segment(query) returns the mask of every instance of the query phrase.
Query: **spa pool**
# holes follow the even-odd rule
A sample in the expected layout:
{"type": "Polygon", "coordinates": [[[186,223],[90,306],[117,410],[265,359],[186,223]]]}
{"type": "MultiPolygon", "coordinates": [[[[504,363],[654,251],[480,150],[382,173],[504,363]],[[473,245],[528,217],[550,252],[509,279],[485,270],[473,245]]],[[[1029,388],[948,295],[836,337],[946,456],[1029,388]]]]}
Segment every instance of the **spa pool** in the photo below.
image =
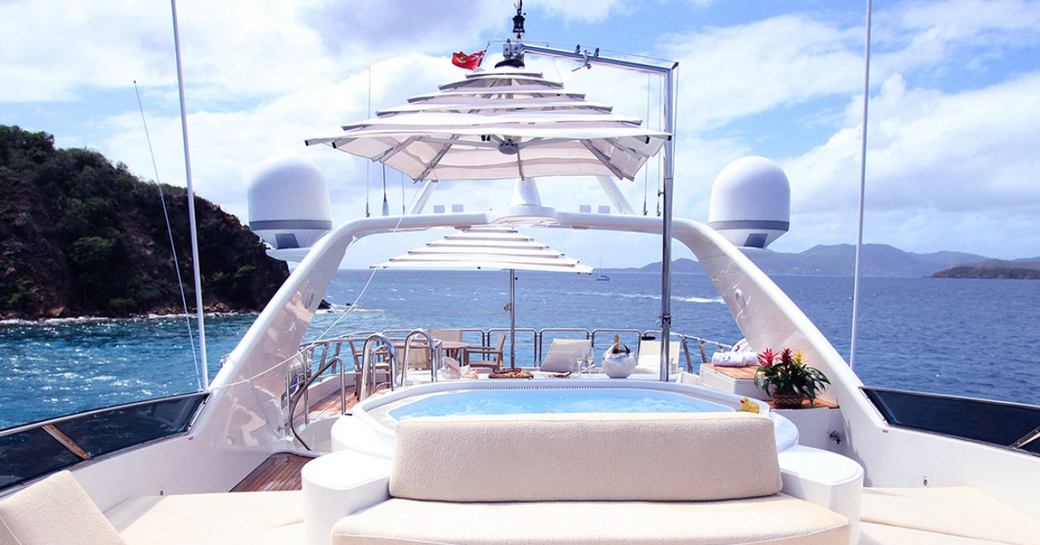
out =
{"type": "MultiPolygon", "coordinates": [[[[536,381],[472,381],[442,382],[412,386],[365,400],[354,407],[350,415],[339,418],[331,426],[331,451],[347,449],[383,457],[392,457],[396,427],[400,422],[414,418],[433,417],[538,414],[623,413],[695,413],[735,411],[741,398],[698,386],[654,381],[624,381],[603,379],[561,380],[544,379],[536,381]]],[[[798,430],[793,423],[771,411],[764,403],[756,402],[762,413],[774,422],[778,450],[783,450],[797,443],[798,430]]]]}
{"type": "Polygon", "coordinates": [[[709,412],[732,411],[729,407],[680,393],[634,388],[552,388],[554,389],[482,390],[431,394],[390,409],[386,413],[397,422],[412,418],[457,415],[493,415],[571,413],[642,413],[709,412]]]}

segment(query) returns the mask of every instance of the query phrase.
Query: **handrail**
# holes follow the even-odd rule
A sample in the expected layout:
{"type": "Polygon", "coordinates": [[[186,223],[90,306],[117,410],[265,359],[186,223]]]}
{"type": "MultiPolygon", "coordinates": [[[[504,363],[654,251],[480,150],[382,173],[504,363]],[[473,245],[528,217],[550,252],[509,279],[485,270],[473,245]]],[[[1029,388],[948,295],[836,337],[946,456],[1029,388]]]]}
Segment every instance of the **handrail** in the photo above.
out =
{"type": "Polygon", "coordinates": [[[359,401],[366,399],[371,394],[369,384],[372,383],[372,389],[374,389],[374,378],[371,359],[372,355],[370,348],[374,342],[382,342],[387,352],[387,356],[390,367],[390,388],[392,392],[396,387],[397,367],[396,362],[397,358],[391,341],[384,335],[380,333],[372,333],[364,342],[362,351],[363,355],[361,373],[361,386],[359,392],[359,401]]]}
{"type": "MultiPolygon", "coordinates": [[[[339,373],[340,413],[346,414],[346,366],[342,360],[343,343],[366,343],[359,355],[353,345],[350,353],[355,357],[356,386],[359,401],[369,396],[374,388],[374,369],[364,367],[364,358],[371,358],[369,347],[372,342],[380,342],[390,347],[392,370],[391,390],[404,383],[411,349],[433,346],[430,367],[431,381],[438,382],[439,370],[443,366],[442,343],[425,329],[387,329],[380,332],[370,331],[357,331],[333,337],[307,342],[300,345],[300,364],[306,371],[298,371],[298,366],[290,365],[286,380],[286,407],[297,393],[302,396],[305,424],[309,423],[310,411],[309,388],[301,388],[301,384],[314,384],[332,365],[326,365],[330,357],[340,359],[335,366],[339,373]],[[405,333],[403,360],[391,343],[401,341],[395,334],[405,333]],[[412,347],[415,336],[424,339],[412,347]],[[319,371],[311,374],[315,362],[319,371]],[[321,357],[314,361],[319,352],[321,357]]],[[[590,340],[594,349],[597,338],[605,334],[617,334],[642,337],[660,335],[659,330],[642,330],[635,328],[609,328],[549,327],[543,328],[517,327],[515,332],[532,336],[532,365],[537,366],[544,353],[546,337],[554,334],[577,333],[590,340]]],[[[729,350],[733,345],[672,331],[671,337],[680,341],[686,363],[686,371],[693,372],[693,350],[689,343],[695,343],[702,364],[711,362],[705,348],[710,345],[720,350],[729,350]]],[[[509,334],[510,329],[505,327],[482,328],[468,327],[450,328],[467,333],[480,335],[481,346],[489,347],[495,334],[509,334]]],[[[290,420],[296,415],[294,410],[289,413],[290,420]]],[[[287,422],[287,427],[291,427],[293,422],[287,422]]]]}
{"type": "Polygon", "coordinates": [[[590,337],[592,347],[595,348],[597,335],[604,333],[623,334],[634,334],[637,338],[642,335],[642,331],[635,328],[596,328],[591,330],[590,337]]]}
{"type": "Polygon", "coordinates": [[[411,341],[413,337],[418,336],[423,337],[430,352],[430,360],[431,382],[437,382],[438,372],[441,360],[441,341],[434,339],[425,329],[417,328],[408,333],[404,341],[404,346],[402,372],[407,374],[407,368],[411,346],[411,341]]]}
{"type": "Polygon", "coordinates": [[[291,398],[289,402],[288,412],[289,420],[288,422],[290,431],[306,450],[311,450],[309,446],[300,436],[295,427],[294,416],[296,408],[301,398],[305,398],[305,424],[309,424],[309,387],[328,369],[335,365],[342,367],[342,362],[339,356],[339,345],[337,345],[336,354],[334,357],[326,361],[327,351],[328,344],[326,350],[322,357],[322,363],[317,372],[306,378],[296,395],[291,398]]]}

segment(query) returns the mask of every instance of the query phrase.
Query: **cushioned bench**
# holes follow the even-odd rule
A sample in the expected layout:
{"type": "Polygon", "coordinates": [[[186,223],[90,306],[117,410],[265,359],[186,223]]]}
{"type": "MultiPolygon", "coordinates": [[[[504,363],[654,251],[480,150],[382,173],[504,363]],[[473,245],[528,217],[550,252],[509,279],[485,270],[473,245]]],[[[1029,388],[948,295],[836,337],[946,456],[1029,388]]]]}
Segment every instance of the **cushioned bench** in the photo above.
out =
{"type": "Polygon", "coordinates": [[[745,413],[715,413],[690,415],[534,415],[530,416],[416,419],[399,423],[389,486],[391,499],[341,519],[333,528],[333,544],[444,543],[462,545],[552,543],[556,545],[609,543],[700,544],[848,544],[851,526],[845,518],[819,506],[778,494],[781,483],[771,419],[745,413]]]}
{"type": "Polygon", "coordinates": [[[69,471],[61,471],[0,501],[0,544],[35,545],[77,544],[108,545],[276,545],[297,544],[303,542],[302,503],[300,492],[264,492],[174,495],[137,498],[121,503],[103,515],[69,471]]]}
{"type": "Polygon", "coordinates": [[[1040,521],[1012,508],[978,489],[971,487],[937,487],[933,488],[864,488],[861,515],[864,545],[893,545],[903,543],[966,545],[998,544],[1015,545],[1040,545],[1040,521]]]}

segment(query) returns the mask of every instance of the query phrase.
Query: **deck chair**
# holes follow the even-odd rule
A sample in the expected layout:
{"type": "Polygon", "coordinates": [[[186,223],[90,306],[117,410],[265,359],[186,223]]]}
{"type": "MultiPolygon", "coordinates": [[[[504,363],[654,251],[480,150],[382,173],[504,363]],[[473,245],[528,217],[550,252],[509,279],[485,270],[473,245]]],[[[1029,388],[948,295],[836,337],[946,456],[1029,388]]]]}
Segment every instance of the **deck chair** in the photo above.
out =
{"type": "Polygon", "coordinates": [[[548,372],[561,373],[574,372],[578,370],[577,358],[591,349],[591,341],[588,339],[558,339],[553,339],[548,352],[543,358],[540,365],[540,370],[548,372]]]}
{"type": "MultiPolygon", "coordinates": [[[[656,375],[660,373],[660,358],[661,342],[657,340],[641,340],[639,346],[637,364],[634,374],[651,374],[656,375]]],[[[669,372],[674,374],[678,372],[678,367],[679,357],[682,349],[680,341],[673,341],[670,343],[669,360],[669,372]]]]}
{"type": "Polygon", "coordinates": [[[502,367],[504,360],[503,352],[506,335],[500,335],[495,346],[490,346],[468,347],[463,350],[464,365],[470,365],[474,367],[487,367],[498,370],[502,367]],[[472,359],[470,355],[480,355],[485,357],[479,359],[472,359]],[[489,360],[487,356],[493,356],[489,360]]]}
{"type": "Polygon", "coordinates": [[[461,342],[462,340],[462,330],[458,329],[431,329],[427,332],[434,338],[442,341],[461,342]]]}

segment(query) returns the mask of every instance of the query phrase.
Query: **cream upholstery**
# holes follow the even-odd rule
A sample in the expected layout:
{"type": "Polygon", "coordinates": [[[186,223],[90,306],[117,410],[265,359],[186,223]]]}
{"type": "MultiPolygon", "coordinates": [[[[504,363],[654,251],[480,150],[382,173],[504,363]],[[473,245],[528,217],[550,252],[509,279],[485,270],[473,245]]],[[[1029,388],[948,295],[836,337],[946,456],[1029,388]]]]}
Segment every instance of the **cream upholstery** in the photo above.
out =
{"type": "Polygon", "coordinates": [[[476,545],[524,545],[540,543],[560,545],[617,544],[692,545],[767,544],[832,545],[849,543],[849,526],[846,519],[821,507],[784,496],[777,495],[749,500],[695,503],[631,502],[597,502],[455,503],[392,499],[340,520],[333,529],[333,545],[431,544],[476,545]]]}
{"type": "Polygon", "coordinates": [[[587,339],[553,339],[548,352],[543,358],[540,365],[540,370],[550,372],[568,372],[577,370],[577,358],[590,349],[591,345],[591,341],[587,339]]]}
{"type": "MultiPolygon", "coordinates": [[[[293,530],[284,528],[301,525],[303,520],[301,491],[286,492],[257,492],[171,495],[134,498],[112,508],[105,514],[129,545],[180,545],[225,542],[250,534],[257,534],[257,539],[266,535],[280,535],[293,530]]],[[[302,536],[302,529],[297,530],[302,536]]]]}
{"type": "Polygon", "coordinates": [[[980,490],[970,487],[939,487],[935,488],[865,488],[863,493],[861,518],[863,522],[1007,544],[1022,545],[1040,545],[1040,522],[1002,503],[980,490]]]}
{"type": "Polygon", "coordinates": [[[930,532],[879,524],[860,522],[860,540],[859,545],[1004,545],[999,542],[960,537],[949,534],[930,532]]]}
{"type": "Polygon", "coordinates": [[[397,425],[395,455],[389,486],[392,497],[444,501],[555,501],[559,500],[690,501],[754,497],[776,494],[781,486],[772,422],[764,416],[736,412],[695,414],[529,415],[518,421],[515,416],[406,420],[397,425]],[[463,464],[443,464],[457,454],[460,445],[464,445],[468,461],[463,464]],[[511,465],[503,471],[502,461],[511,459],[535,462],[511,465]],[[690,460],[696,461],[696,470],[690,470],[690,460]],[[540,464],[536,461],[551,459],[553,463],[540,464]]]}
{"type": "Polygon", "coordinates": [[[111,545],[126,545],[124,541],[82,488],[70,472],[60,471],[0,501],[0,545],[63,545],[70,544],[111,545]]]}
{"type": "MultiPolygon", "coordinates": [[[[661,342],[656,340],[644,340],[640,342],[638,352],[637,365],[634,372],[637,374],[650,374],[657,375],[660,371],[660,360],[661,342]]],[[[682,350],[680,341],[672,341],[669,346],[669,355],[670,373],[677,373],[679,360],[682,350]]]]}

